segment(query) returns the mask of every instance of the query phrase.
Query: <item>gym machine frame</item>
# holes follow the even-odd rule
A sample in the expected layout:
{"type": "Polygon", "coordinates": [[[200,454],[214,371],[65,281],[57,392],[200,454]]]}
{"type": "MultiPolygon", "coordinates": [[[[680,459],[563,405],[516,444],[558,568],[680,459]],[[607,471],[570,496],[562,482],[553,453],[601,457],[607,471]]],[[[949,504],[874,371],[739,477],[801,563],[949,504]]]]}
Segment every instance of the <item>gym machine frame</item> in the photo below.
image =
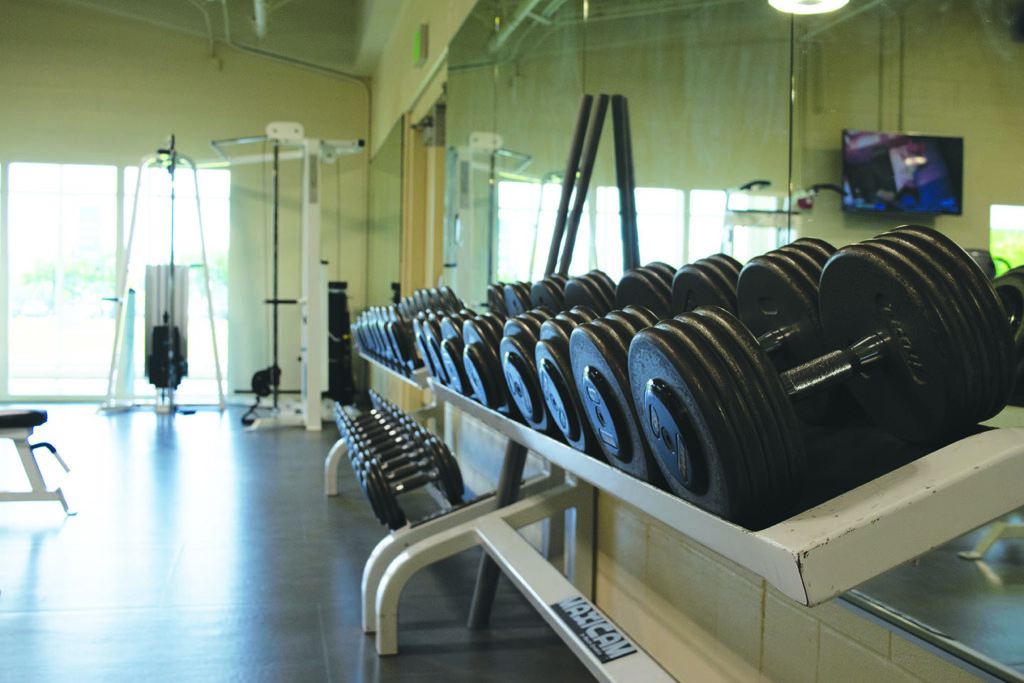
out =
{"type": "Polygon", "coordinates": [[[558,616],[553,606],[569,595],[592,598],[594,540],[587,536],[595,510],[594,489],[622,500],[692,540],[759,575],[786,596],[807,607],[824,603],[887,571],[1024,505],[1018,483],[1024,476],[1024,427],[997,428],[967,437],[768,528],[753,532],[710,514],[674,496],[489,409],[429,378],[426,383],[438,402],[446,403],[545,460],[550,466],[547,476],[523,482],[520,500],[503,508],[490,496],[433,519],[392,532],[379,543],[364,567],[362,588],[364,631],[375,632],[378,655],[398,653],[397,612],[399,598],[407,581],[419,570],[474,545],[481,545],[599,680],[652,680],[666,673],[638,647],[637,654],[602,664],[558,616]],[[570,582],[513,530],[573,507],[577,509],[576,581],[570,582]]]}
{"type": "MultiPolygon", "coordinates": [[[[126,327],[134,321],[128,317],[129,302],[133,300],[134,292],[130,287],[129,278],[141,187],[148,177],[146,173],[150,168],[161,167],[167,168],[171,171],[170,220],[170,289],[172,301],[175,275],[174,255],[174,203],[175,199],[174,172],[179,164],[189,169],[192,173],[204,284],[215,368],[219,410],[223,411],[226,404],[223,389],[223,381],[216,337],[208,264],[206,253],[197,173],[199,169],[192,159],[175,151],[173,134],[168,149],[144,156],[141,161],[133,198],[131,219],[125,251],[124,265],[118,273],[115,321],[115,340],[112,351],[106,398],[100,409],[110,411],[131,407],[118,405],[118,399],[125,398],[118,393],[118,387],[131,386],[135,378],[128,376],[131,365],[130,359],[124,358],[126,338],[133,334],[126,327]]],[[[157,411],[175,412],[174,389],[166,389],[167,404],[160,402],[161,393],[158,389],[157,411]]]]}
{"type": "MultiPolygon", "coordinates": [[[[302,185],[302,294],[297,302],[302,308],[302,414],[285,415],[278,412],[275,416],[255,420],[249,428],[304,425],[307,431],[320,431],[322,427],[322,394],[326,388],[327,356],[326,283],[322,281],[321,265],[321,161],[332,163],[339,155],[363,152],[364,140],[335,140],[304,137],[303,125],[293,122],[273,122],[267,125],[265,135],[211,141],[211,146],[227,164],[265,163],[269,155],[261,154],[230,157],[221,148],[254,143],[271,142],[275,145],[273,160],[301,159],[303,164],[302,185]],[[293,148],[290,153],[279,154],[279,147],[293,148]]],[[[280,302],[276,297],[271,302],[275,307],[280,302]]]]}

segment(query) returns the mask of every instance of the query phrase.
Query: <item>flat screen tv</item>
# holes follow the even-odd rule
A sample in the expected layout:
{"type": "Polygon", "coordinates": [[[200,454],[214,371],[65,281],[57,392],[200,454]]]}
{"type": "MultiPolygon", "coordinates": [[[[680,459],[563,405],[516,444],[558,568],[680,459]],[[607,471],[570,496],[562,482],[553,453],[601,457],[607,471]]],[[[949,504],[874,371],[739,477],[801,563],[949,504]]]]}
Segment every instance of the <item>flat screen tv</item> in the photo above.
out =
{"type": "Polygon", "coordinates": [[[891,212],[962,215],[963,138],[900,133],[844,130],[842,143],[843,209],[852,212],[891,212]]]}

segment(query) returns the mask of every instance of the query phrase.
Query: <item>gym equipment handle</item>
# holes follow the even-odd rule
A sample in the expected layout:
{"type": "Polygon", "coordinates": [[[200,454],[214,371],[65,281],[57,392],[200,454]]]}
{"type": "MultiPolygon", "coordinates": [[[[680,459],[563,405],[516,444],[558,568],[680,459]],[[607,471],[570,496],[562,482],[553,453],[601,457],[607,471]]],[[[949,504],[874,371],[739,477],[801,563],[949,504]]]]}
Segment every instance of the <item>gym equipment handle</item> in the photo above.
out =
{"type": "Polygon", "coordinates": [[[886,340],[882,335],[874,334],[864,338],[847,348],[834,351],[784,372],[780,376],[787,395],[797,398],[818,392],[839,384],[866,367],[882,361],[887,357],[886,340]]]}

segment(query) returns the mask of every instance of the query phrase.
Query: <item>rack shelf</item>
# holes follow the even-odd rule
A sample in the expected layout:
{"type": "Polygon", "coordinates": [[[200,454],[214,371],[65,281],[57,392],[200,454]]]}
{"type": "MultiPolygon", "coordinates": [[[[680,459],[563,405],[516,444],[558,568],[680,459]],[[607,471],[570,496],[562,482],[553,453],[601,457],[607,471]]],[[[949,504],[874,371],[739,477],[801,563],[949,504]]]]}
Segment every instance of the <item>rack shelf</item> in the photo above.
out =
{"type": "Polygon", "coordinates": [[[803,605],[814,606],[836,597],[863,582],[1023,505],[1024,497],[1019,484],[1024,478],[1024,428],[1014,427],[986,431],[941,448],[891,472],[773,526],[754,532],[720,519],[680,499],[492,411],[430,378],[429,384],[436,398],[458,409],[584,481],[632,505],[688,537],[764,578],[782,593],[803,605]]]}
{"type": "Polygon", "coordinates": [[[413,374],[410,376],[397,372],[386,365],[367,355],[361,353],[360,357],[372,365],[407,383],[418,389],[426,389],[431,387],[428,382],[429,374],[425,367],[421,367],[413,371],[413,374]]]}

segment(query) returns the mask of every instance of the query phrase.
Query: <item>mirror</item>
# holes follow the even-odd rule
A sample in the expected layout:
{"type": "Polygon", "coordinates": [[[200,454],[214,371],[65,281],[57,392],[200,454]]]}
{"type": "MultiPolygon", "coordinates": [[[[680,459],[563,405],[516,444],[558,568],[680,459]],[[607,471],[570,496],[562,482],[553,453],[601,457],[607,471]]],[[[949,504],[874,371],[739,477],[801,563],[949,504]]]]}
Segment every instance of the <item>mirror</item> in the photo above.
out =
{"type": "MultiPolygon", "coordinates": [[[[720,250],[743,261],[799,237],[820,237],[839,247],[909,222],[935,227],[968,249],[991,250],[1000,269],[1024,263],[1023,140],[1018,119],[1024,99],[1024,4],[1011,0],[965,3],[912,0],[865,0],[826,15],[796,16],[779,13],[764,0],[675,1],[547,0],[520,2],[481,0],[449,46],[447,133],[449,149],[445,279],[472,307],[485,301],[487,283],[542,278],[576,113],[583,94],[621,94],[628,98],[641,262],[663,260],[674,268],[720,250]],[[944,159],[941,179],[899,135],[907,133],[958,140],[963,154],[944,159]],[[927,198],[955,194],[955,207],[942,197],[925,212],[910,212],[927,198]],[[868,196],[859,210],[844,209],[844,197],[868,196]],[[865,134],[844,141],[844,130],[865,134]],[[857,157],[874,146],[875,158],[857,157]]],[[[605,124],[570,269],[572,275],[598,267],[617,280],[623,269],[610,116],[605,124]]],[[[997,661],[1001,654],[979,641],[966,645],[997,661]]]]}
{"type": "Polygon", "coordinates": [[[377,152],[370,160],[368,192],[369,196],[368,221],[367,272],[373,275],[367,280],[367,306],[385,306],[392,303],[394,293],[391,285],[400,281],[401,213],[402,126],[403,119],[396,123],[377,152]]]}

